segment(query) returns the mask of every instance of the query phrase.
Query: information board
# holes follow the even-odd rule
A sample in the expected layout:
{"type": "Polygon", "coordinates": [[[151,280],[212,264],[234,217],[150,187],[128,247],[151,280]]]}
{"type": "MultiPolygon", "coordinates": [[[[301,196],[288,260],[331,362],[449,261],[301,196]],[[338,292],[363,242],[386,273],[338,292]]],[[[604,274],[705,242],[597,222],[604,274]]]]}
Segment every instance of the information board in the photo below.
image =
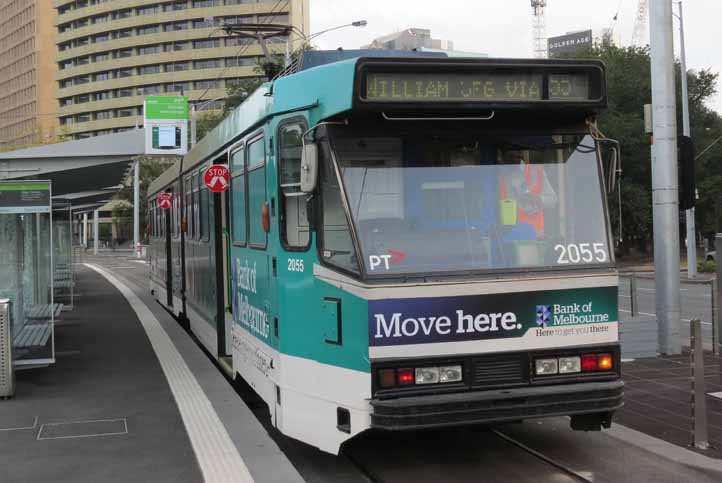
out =
{"type": "Polygon", "coordinates": [[[188,101],[186,97],[178,96],[146,96],[144,105],[145,150],[147,154],[172,154],[183,155],[187,153],[188,137],[188,101]]]}
{"type": "Polygon", "coordinates": [[[25,181],[6,181],[0,182],[0,214],[46,213],[50,211],[51,194],[50,181],[25,181]]]}

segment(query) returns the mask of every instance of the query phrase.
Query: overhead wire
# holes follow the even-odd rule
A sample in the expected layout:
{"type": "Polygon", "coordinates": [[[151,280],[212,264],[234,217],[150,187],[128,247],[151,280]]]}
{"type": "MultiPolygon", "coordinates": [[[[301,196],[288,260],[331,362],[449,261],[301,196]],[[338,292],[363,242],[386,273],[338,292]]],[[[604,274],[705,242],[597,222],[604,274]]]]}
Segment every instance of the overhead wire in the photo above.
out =
{"type": "MultiPolygon", "coordinates": [[[[266,22],[259,22],[259,24],[266,24],[270,22],[276,12],[277,7],[279,12],[287,8],[287,7],[291,0],[277,0],[270,12],[267,14],[268,18],[266,22]],[[281,2],[285,2],[283,6],[281,6],[281,2]]],[[[241,57],[250,47],[253,43],[251,42],[241,47],[235,57],[237,59],[241,57]]],[[[226,72],[231,66],[226,65],[223,69],[214,80],[214,82],[220,80],[226,72]]],[[[197,103],[202,101],[204,97],[210,89],[210,84],[203,93],[199,97],[195,102],[197,103]]]]}

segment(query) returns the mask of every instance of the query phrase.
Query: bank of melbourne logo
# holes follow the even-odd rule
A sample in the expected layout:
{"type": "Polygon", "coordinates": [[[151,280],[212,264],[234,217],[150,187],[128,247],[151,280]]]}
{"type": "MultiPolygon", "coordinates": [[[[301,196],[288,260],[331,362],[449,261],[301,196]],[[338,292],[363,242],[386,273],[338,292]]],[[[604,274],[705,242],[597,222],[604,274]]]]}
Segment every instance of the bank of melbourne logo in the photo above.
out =
{"type": "Polygon", "coordinates": [[[551,306],[547,305],[536,305],[536,324],[543,327],[547,327],[551,321],[552,312],[551,311],[551,306]]]}

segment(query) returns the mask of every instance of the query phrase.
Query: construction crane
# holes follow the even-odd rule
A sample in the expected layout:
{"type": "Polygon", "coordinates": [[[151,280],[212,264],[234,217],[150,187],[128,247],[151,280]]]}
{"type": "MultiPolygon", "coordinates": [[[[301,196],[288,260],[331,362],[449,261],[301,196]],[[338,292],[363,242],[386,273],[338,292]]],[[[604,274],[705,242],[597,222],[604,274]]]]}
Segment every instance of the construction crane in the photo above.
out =
{"type": "Polygon", "coordinates": [[[646,31],[648,7],[648,3],[647,0],[639,0],[632,38],[632,46],[640,46],[644,44],[646,31]]]}
{"type": "Polygon", "coordinates": [[[547,0],[531,0],[531,5],[533,12],[532,24],[533,42],[534,58],[547,58],[547,44],[545,22],[545,9],[547,5],[547,0]]]}

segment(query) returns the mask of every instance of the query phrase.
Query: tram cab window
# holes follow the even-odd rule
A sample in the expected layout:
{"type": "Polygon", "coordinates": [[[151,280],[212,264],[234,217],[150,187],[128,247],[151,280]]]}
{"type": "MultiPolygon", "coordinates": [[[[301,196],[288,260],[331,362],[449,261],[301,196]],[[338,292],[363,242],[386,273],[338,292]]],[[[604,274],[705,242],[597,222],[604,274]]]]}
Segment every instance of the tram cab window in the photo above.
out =
{"type": "Polygon", "coordinates": [[[257,248],[266,248],[267,234],[263,228],[262,221],[262,208],[266,200],[266,181],[265,158],[265,149],[264,138],[260,137],[248,144],[247,153],[248,185],[249,223],[249,241],[251,246],[257,248]]]}
{"type": "Polygon", "coordinates": [[[281,212],[281,225],[283,242],[290,247],[307,247],[309,242],[309,227],[307,213],[306,195],[300,191],[300,171],[302,144],[302,136],[305,130],[303,124],[297,123],[283,125],[279,130],[279,146],[280,182],[282,195],[281,212]]]}
{"type": "Polygon", "coordinates": [[[246,200],[245,179],[245,166],[244,149],[241,148],[231,154],[231,189],[232,195],[231,202],[232,224],[232,237],[234,245],[241,246],[245,245],[247,234],[246,200]]]}
{"type": "Polygon", "coordinates": [[[321,143],[319,150],[319,155],[322,166],[322,193],[323,215],[322,238],[323,242],[322,257],[326,262],[355,273],[359,273],[359,267],[342,200],[342,195],[336,174],[332,165],[332,161],[327,143],[321,143]]]}

